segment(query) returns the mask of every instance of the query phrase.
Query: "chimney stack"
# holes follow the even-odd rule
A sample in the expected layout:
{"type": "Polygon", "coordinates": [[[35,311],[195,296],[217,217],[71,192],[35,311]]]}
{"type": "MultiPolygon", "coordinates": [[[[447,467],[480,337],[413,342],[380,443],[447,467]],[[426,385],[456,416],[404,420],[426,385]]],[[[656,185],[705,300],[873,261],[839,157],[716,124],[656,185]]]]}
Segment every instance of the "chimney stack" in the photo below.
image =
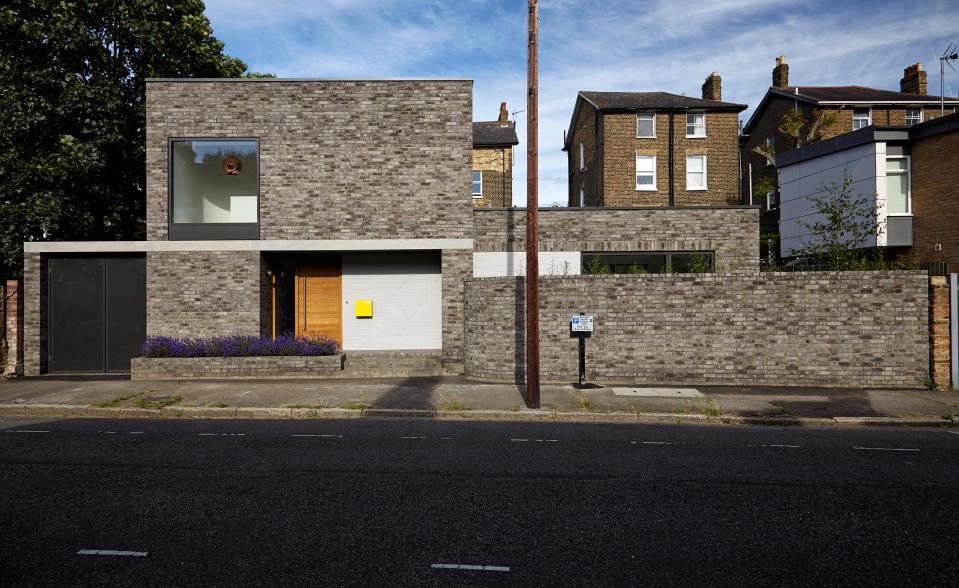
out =
{"type": "Polygon", "coordinates": [[[927,95],[927,72],[923,70],[922,64],[918,62],[904,69],[903,77],[900,81],[901,92],[905,93],[923,95],[927,95]]]}
{"type": "Polygon", "coordinates": [[[501,126],[507,126],[509,121],[509,113],[507,107],[506,101],[501,102],[499,117],[499,122],[501,126]]]}
{"type": "Polygon", "coordinates": [[[707,100],[720,101],[722,100],[721,77],[717,72],[713,71],[705,80],[702,86],[702,98],[707,100]]]}
{"type": "Polygon", "coordinates": [[[789,84],[789,68],[786,62],[786,58],[784,55],[776,58],[776,66],[772,73],[772,86],[778,88],[786,88],[789,84]]]}

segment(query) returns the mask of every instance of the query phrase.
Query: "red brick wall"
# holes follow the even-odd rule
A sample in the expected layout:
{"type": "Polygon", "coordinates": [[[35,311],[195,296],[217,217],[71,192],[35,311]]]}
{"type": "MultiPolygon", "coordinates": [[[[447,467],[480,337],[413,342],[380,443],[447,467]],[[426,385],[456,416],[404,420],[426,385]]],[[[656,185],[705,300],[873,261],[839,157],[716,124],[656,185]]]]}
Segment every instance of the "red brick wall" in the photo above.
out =
{"type": "Polygon", "coordinates": [[[931,276],[929,292],[930,300],[930,377],[938,385],[939,389],[948,389],[950,385],[950,310],[949,306],[950,290],[946,278],[942,276],[931,276]]]}
{"type": "Polygon", "coordinates": [[[0,306],[0,321],[3,325],[5,337],[0,342],[0,374],[22,373],[23,351],[23,325],[22,302],[22,289],[19,280],[8,280],[6,285],[0,284],[0,296],[3,302],[0,306]]]}
{"type": "Polygon", "coordinates": [[[914,242],[911,256],[922,260],[947,262],[951,273],[959,271],[959,196],[959,166],[955,162],[959,161],[959,132],[938,134],[912,143],[912,202],[914,218],[914,242]],[[936,244],[941,245],[941,250],[936,251],[936,244]]]}

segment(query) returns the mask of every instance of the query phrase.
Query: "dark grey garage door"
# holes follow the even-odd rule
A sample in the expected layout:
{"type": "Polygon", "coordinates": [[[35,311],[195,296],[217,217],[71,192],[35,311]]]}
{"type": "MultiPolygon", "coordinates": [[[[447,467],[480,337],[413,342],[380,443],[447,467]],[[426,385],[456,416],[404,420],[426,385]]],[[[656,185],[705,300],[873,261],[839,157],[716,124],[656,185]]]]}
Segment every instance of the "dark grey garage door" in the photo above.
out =
{"type": "Polygon", "coordinates": [[[130,368],[130,359],[139,355],[145,335],[146,288],[145,257],[141,256],[118,257],[61,257],[49,259],[49,339],[48,356],[50,373],[83,373],[128,372],[130,368]]]}

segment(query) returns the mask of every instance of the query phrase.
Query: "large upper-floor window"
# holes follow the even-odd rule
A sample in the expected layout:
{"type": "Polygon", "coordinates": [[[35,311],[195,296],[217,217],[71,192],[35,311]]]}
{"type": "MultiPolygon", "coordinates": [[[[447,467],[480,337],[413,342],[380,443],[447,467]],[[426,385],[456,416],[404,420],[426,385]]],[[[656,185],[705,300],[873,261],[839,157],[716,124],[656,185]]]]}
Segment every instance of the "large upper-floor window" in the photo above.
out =
{"type": "Polygon", "coordinates": [[[686,174],[687,180],[686,184],[687,190],[707,190],[707,155],[689,155],[686,159],[686,174]]]}
{"type": "Polygon", "coordinates": [[[905,108],[905,125],[910,126],[923,122],[923,112],[921,108],[905,108]]]}
{"type": "Polygon", "coordinates": [[[656,155],[636,155],[636,190],[652,191],[656,190],[656,155]]]}
{"type": "Polygon", "coordinates": [[[706,117],[705,113],[687,113],[686,132],[686,137],[706,137],[706,117]]]}
{"type": "Polygon", "coordinates": [[[645,251],[643,252],[583,252],[581,260],[582,273],[587,274],[645,274],[668,273],[706,273],[714,271],[715,255],[713,251],[645,251]]]}
{"type": "Polygon", "coordinates": [[[857,130],[869,126],[871,123],[871,109],[867,107],[868,108],[853,108],[853,130],[857,130]]]}
{"type": "Polygon", "coordinates": [[[172,208],[170,218],[173,225],[226,224],[249,224],[258,222],[259,171],[258,166],[258,141],[254,139],[175,139],[170,141],[170,184],[172,208]]]}
{"type": "Polygon", "coordinates": [[[887,214],[911,214],[910,181],[910,163],[908,155],[899,157],[886,157],[886,184],[887,188],[886,201],[886,208],[887,214]]]}
{"type": "Polygon", "coordinates": [[[636,138],[656,138],[655,119],[655,112],[639,112],[637,115],[637,127],[636,138]]]}
{"type": "Polygon", "coordinates": [[[482,179],[483,172],[479,170],[473,170],[472,175],[472,192],[473,198],[482,198],[483,194],[483,190],[482,179]]]}

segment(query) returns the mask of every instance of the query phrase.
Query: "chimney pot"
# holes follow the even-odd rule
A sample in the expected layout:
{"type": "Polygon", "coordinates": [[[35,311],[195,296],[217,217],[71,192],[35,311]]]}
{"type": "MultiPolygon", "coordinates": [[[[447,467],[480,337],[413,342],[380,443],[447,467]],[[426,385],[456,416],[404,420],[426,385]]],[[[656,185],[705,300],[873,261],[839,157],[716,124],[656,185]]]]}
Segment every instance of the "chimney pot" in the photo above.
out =
{"type": "Polygon", "coordinates": [[[900,91],[904,93],[924,95],[928,93],[926,72],[923,69],[921,62],[918,62],[905,68],[904,69],[903,77],[900,81],[900,91]]]}
{"type": "Polygon", "coordinates": [[[789,84],[788,74],[789,70],[789,67],[786,61],[786,57],[784,55],[776,57],[776,66],[772,72],[772,86],[778,88],[786,88],[789,84]]]}
{"type": "Polygon", "coordinates": [[[504,100],[500,105],[499,122],[501,126],[507,126],[509,121],[509,113],[507,108],[507,104],[504,100]]]}

